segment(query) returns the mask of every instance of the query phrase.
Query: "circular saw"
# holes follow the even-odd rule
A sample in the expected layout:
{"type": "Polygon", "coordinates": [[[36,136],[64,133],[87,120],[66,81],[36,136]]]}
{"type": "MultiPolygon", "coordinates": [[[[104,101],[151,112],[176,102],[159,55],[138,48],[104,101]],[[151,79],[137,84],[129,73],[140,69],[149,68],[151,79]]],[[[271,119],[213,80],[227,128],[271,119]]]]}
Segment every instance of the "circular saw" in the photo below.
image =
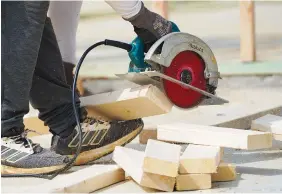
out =
{"type": "Polygon", "coordinates": [[[148,66],[145,71],[135,72],[131,72],[124,74],[115,74],[120,78],[125,79],[140,85],[153,84],[163,91],[173,104],[181,108],[191,108],[201,103],[204,99],[209,98],[215,99],[218,102],[223,103],[227,103],[228,101],[215,95],[215,91],[217,87],[220,75],[215,57],[208,45],[197,37],[187,33],[179,32],[174,32],[164,36],[154,43],[146,54],[144,60],[148,66]]]}

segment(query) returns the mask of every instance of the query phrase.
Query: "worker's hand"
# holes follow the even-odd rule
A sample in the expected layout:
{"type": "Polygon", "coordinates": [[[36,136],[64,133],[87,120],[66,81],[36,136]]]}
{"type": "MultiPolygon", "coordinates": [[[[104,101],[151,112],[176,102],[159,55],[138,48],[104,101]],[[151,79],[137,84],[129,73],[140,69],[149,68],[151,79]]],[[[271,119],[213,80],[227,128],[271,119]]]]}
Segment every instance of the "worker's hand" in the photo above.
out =
{"type": "Polygon", "coordinates": [[[172,32],[179,32],[177,25],[165,19],[156,13],[149,11],[144,5],[142,1],[141,8],[139,12],[134,16],[128,19],[124,19],[129,21],[134,26],[134,30],[138,36],[132,42],[132,49],[129,53],[129,58],[130,56],[131,61],[128,72],[136,72],[145,71],[146,67],[147,68],[151,66],[144,62],[145,55],[151,47],[157,40],[166,35],[172,32]]]}
{"type": "Polygon", "coordinates": [[[134,30],[138,36],[142,41],[144,44],[144,52],[147,52],[152,45],[160,38],[164,36],[173,31],[173,23],[165,19],[161,16],[155,13],[150,11],[144,6],[143,2],[142,1],[142,6],[138,14],[131,18],[127,19],[134,27],[134,30]]]}

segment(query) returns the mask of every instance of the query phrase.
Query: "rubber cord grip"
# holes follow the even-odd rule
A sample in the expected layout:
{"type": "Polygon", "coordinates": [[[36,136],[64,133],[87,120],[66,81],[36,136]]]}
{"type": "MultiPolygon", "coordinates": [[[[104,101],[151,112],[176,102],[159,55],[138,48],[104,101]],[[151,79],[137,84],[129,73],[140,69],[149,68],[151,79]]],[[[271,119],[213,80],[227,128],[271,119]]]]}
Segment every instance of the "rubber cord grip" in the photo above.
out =
{"type": "Polygon", "coordinates": [[[113,40],[105,39],[105,45],[107,45],[123,49],[127,51],[128,52],[130,52],[132,50],[132,46],[129,44],[122,42],[113,40]]]}

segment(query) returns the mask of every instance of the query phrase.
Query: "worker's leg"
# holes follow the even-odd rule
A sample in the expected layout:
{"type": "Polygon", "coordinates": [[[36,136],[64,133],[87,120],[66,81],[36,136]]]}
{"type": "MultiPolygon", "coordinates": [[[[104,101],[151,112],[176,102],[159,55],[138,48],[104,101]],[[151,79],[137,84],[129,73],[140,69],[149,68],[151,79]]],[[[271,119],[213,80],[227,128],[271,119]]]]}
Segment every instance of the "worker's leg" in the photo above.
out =
{"type": "Polygon", "coordinates": [[[76,56],[76,34],[80,15],[80,11],[82,3],[82,1],[51,1],[50,4],[48,15],[51,19],[52,23],[56,36],[62,56],[63,61],[64,65],[67,82],[70,85],[72,85],[73,79],[73,69],[77,63],[76,56]]]}
{"type": "MultiPolygon", "coordinates": [[[[55,134],[60,136],[65,137],[71,134],[76,124],[72,104],[72,91],[66,81],[61,54],[57,43],[55,35],[50,18],[47,18],[45,24],[42,37],[41,42],[40,48],[38,56],[37,65],[35,69],[32,86],[30,93],[30,101],[33,107],[39,110],[39,118],[43,120],[45,124],[49,126],[50,130],[55,134]]],[[[78,96],[76,96],[76,101],[78,110],[80,105],[78,96]]]]}
{"type": "Polygon", "coordinates": [[[43,149],[39,144],[35,144],[30,141],[23,132],[24,128],[23,121],[23,115],[28,112],[29,102],[29,97],[33,75],[36,64],[40,42],[48,8],[48,2],[36,1],[37,2],[25,1],[5,1],[1,2],[2,10],[1,16],[2,62],[1,66],[2,87],[1,132],[1,175],[14,174],[36,174],[49,173],[62,168],[68,160],[67,157],[59,155],[47,149],[43,149]]]}
{"type": "Polygon", "coordinates": [[[44,2],[12,2],[2,2],[1,25],[2,28],[1,33],[1,47],[2,51],[1,56],[1,79],[2,83],[1,120],[1,136],[8,136],[20,134],[23,130],[24,127],[23,122],[23,117],[29,110],[29,96],[32,83],[33,75],[36,64],[40,41],[46,17],[44,14],[46,14],[48,7],[48,3],[44,2]]]}
{"type": "MultiPolygon", "coordinates": [[[[42,38],[41,45],[38,57],[38,64],[36,68],[31,93],[31,99],[32,105],[40,111],[39,117],[49,126],[51,131],[54,135],[52,139],[52,150],[53,150],[62,155],[70,155],[75,153],[77,147],[78,139],[76,131],[74,130],[76,126],[72,104],[71,91],[64,79],[64,73],[61,56],[52,26],[49,19],[47,19],[42,38]]],[[[140,119],[129,121],[114,121],[110,123],[97,120],[92,118],[84,119],[82,115],[81,123],[83,136],[83,140],[82,153],[76,161],[81,164],[94,160],[111,152],[116,145],[122,145],[137,136],[142,129],[143,123],[140,119]]],[[[78,98],[76,99],[78,110],[84,113],[84,109],[79,109],[79,101],[78,98]]]]}

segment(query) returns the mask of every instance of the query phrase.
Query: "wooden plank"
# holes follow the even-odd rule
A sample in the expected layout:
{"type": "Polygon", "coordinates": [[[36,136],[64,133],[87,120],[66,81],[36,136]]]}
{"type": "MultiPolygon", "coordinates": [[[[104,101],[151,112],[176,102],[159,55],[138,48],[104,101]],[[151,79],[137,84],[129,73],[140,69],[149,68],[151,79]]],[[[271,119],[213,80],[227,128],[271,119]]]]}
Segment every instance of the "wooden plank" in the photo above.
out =
{"type": "Polygon", "coordinates": [[[212,185],[211,182],[211,175],[209,174],[187,174],[183,175],[178,175],[176,179],[176,190],[178,191],[182,191],[197,190],[210,189],[212,185]]]}
{"type": "Polygon", "coordinates": [[[149,140],[146,147],[145,151],[145,155],[143,164],[143,168],[144,172],[146,172],[161,175],[172,177],[176,177],[178,174],[179,163],[181,150],[181,146],[179,145],[172,144],[158,141],[154,140],[149,140]]]}
{"type": "Polygon", "coordinates": [[[142,86],[135,88],[129,88],[124,90],[105,93],[80,98],[81,102],[81,106],[87,106],[88,110],[91,107],[99,114],[108,118],[118,120],[128,120],[140,118],[157,115],[164,114],[170,112],[172,107],[172,103],[168,100],[164,93],[162,93],[159,89],[152,85],[148,85],[146,86],[142,86]]]}
{"type": "Polygon", "coordinates": [[[282,118],[281,116],[271,115],[273,114],[268,114],[264,116],[252,121],[251,129],[266,132],[270,132],[275,134],[282,135],[282,118]]]}
{"type": "Polygon", "coordinates": [[[168,1],[162,0],[156,0],[158,1],[153,1],[152,4],[152,10],[160,15],[166,19],[168,19],[168,1]]]}
{"type": "Polygon", "coordinates": [[[142,168],[143,163],[145,154],[146,153],[142,152],[128,148],[117,146],[114,151],[113,155],[113,159],[128,175],[132,177],[132,179],[142,186],[159,190],[164,191],[173,191],[173,190],[175,183],[175,178],[166,176],[149,173],[144,172],[142,168]]]}
{"type": "Polygon", "coordinates": [[[128,180],[110,186],[97,191],[95,192],[100,193],[136,193],[154,193],[159,192],[158,190],[141,186],[129,177],[128,180]]]}
{"type": "MultiPolygon", "coordinates": [[[[160,116],[157,118],[144,118],[145,126],[147,122],[151,124],[151,128],[148,127],[147,130],[142,131],[139,136],[139,142],[145,145],[148,139],[157,139],[157,128],[153,126],[159,123],[163,123],[164,119],[165,121],[167,116],[170,121],[178,122],[180,120],[184,120],[180,117],[185,116],[185,121],[192,124],[201,124],[205,125],[222,127],[244,129],[250,129],[252,120],[256,119],[267,114],[279,114],[281,110],[281,105],[270,105],[271,103],[262,101],[260,106],[255,103],[240,104],[234,103],[230,103],[225,105],[200,107],[183,112],[178,117],[178,119],[172,119],[171,113],[177,112],[174,110],[170,113],[160,116]],[[166,117],[163,119],[161,121],[161,117],[166,117]]],[[[235,92],[230,94],[233,95],[238,96],[242,95],[242,99],[245,95],[255,99],[255,95],[243,92],[239,93],[235,92]]],[[[255,92],[255,94],[260,95],[259,93],[255,92]]]]}
{"type": "Polygon", "coordinates": [[[147,141],[150,139],[155,139],[156,141],[157,137],[157,125],[154,125],[145,123],[144,127],[140,134],[139,135],[139,143],[143,144],[147,144],[147,141]]]}
{"type": "Polygon", "coordinates": [[[237,175],[236,174],[235,166],[231,165],[233,164],[228,164],[223,162],[219,164],[218,168],[216,173],[211,174],[212,183],[213,182],[220,182],[231,181],[236,180],[237,175]]]}
{"type": "Polygon", "coordinates": [[[61,175],[57,177],[52,180],[45,183],[32,188],[27,189],[25,192],[28,193],[37,192],[41,193],[43,190],[45,194],[46,193],[89,193],[116,183],[125,180],[125,172],[121,168],[116,165],[94,165],[65,175],[61,175]]]}
{"type": "Polygon", "coordinates": [[[161,140],[173,142],[187,143],[207,145],[225,147],[235,148],[240,149],[253,150],[272,147],[272,137],[271,133],[254,131],[228,128],[217,127],[197,125],[188,124],[180,123],[173,123],[171,124],[163,125],[159,125],[157,131],[158,129],[157,139],[161,140]]]}
{"type": "Polygon", "coordinates": [[[254,2],[251,0],[247,0],[249,1],[240,1],[240,55],[241,61],[246,62],[252,62],[256,60],[256,56],[255,37],[255,19],[254,2]]]}
{"type": "Polygon", "coordinates": [[[209,146],[197,145],[189,144],[184,152],[180,158],[180,162],[179,171],[180,174],[184,174],[211,173],[215,173],[220,162],[221,158],[221,148],[216,146],[209,146]]]}
{"type": "Polygon", "coordinates": [[[274,140],[281,141],[282,141],[282,135],[276,134],[272,134],[274,140]]]}

